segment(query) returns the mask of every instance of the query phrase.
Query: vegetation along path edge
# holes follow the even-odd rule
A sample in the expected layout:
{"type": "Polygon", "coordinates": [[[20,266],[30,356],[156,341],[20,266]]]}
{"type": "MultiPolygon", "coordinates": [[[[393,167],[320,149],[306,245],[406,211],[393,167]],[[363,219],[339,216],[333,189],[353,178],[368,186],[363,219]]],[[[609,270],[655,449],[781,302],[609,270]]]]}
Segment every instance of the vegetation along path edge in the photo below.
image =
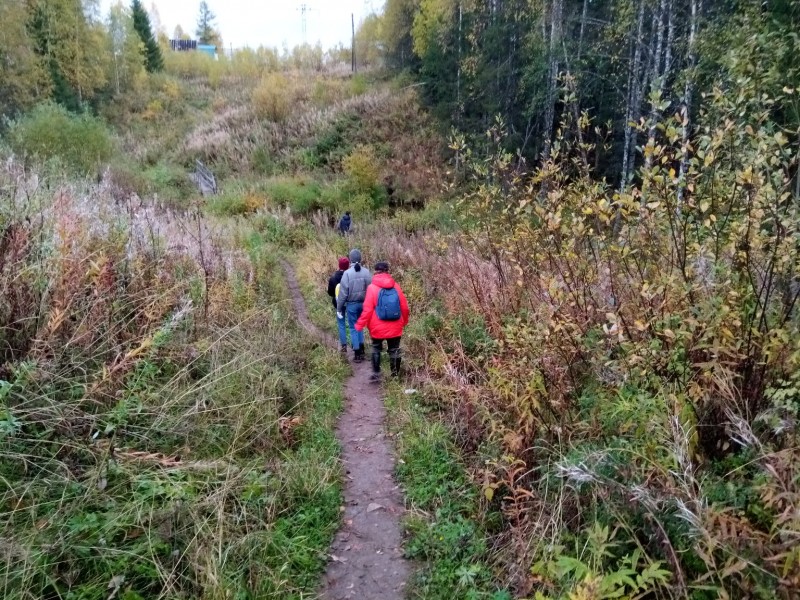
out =
{"type": "MultiPolygon", "coordinates": [[[[326,573],[320,588],[320,595],[327,600],[355,599],[398,600],[403,598],[411,567],[403,555],[400,519],[404,511],[402,493],[393,478],[394,464],[393,448],[384,429],[386,413],[379,387],[369,382],[370,371],[367,363],[353,365],[354,372],[345,385],[345,408],[337,427],[337,436],[341,444],[345,477],[343,522],[332,543],[326,573]]],[[[320,337],[333,348],[337,341],[320,330],[311,322],[292,266],[284,261],[283,266],[296,314],[303,327],[320,337]]]]}

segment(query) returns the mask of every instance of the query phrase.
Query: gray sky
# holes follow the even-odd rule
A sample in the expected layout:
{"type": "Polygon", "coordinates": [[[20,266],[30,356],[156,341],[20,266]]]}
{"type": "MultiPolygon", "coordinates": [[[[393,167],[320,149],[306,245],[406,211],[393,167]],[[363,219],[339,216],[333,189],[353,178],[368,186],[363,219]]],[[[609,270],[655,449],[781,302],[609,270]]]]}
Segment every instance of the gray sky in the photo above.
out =
{"type": "MultiPolygon", "coordinates": [[[[216,16],[217,27],[221,32],[226,49],[232,44],[234,48],[247,46],[254,47],[261,45],[281,48],[285,42],[290,48],[303,42],[301,5],[305,4],[309,9],[306,14],[306,41],[312,44],[320,41],[325,49],[342,42],[349,47],[350,33],[350,14],[354,12],[357,27],[360,19],[372,10],[380,11],[384,0],[207,0],[212,11],[216,16]]],[[[193,36],[196,25],[200,0],[142,0],[142,4],[149,10],[154,4],[159,14],[162,27],[170,38],[177,24],[193,36]]],[[[117,0],[101,0],[102,13],[107,16],[109,7],[117,0]]],[[[124,0],[124,5],[130,5],[129,0],[124,0]]]]}

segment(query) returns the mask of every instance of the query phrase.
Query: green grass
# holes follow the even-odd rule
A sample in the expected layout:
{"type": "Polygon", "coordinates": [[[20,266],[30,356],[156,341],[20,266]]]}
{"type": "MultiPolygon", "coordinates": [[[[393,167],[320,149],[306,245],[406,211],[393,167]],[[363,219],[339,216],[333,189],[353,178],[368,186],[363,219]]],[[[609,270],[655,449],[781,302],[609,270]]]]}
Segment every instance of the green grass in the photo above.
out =
{"type": "Polygon", "coordinates": [[[299,178],[282,178],[272,179],[264,184],[264,191],[269,199],[276,205],[289,207],[294,215],[306,215],[322,207],[321,199],[322,187],[312,179],[303,177],[299,178]]]}
{"type": "Polygon", "coordinates": [[[386,400],[391,429],[396,433],[397,477],[405,492],[411,515],[406,523],[409,536],[405,546],[407,555],[421,564],[410,589],[410,597],[430,600],[458,598],[499,600],[512,597],[495,580],[490,564],[485,525],[475,516],[480,514],[479,491],[468,477],[450,433],[433,407],[426,403],[421,393],[405,394],[402,385],[393,385],[388,389],[386,400]]]}

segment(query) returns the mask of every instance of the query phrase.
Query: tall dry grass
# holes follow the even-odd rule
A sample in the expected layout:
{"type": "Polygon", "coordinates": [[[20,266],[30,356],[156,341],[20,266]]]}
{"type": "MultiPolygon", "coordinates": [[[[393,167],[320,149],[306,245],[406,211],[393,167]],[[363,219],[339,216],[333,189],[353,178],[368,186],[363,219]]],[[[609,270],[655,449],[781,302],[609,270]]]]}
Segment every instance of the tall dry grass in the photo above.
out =
{"type": "Polygon", "coordinates": [[[28,171],[11,158],[0,169],[2,232],[0,236],[1,337],[0,382],[0,549],[5,565],[0,583],[4,598],[79,597],[219,597],[244,593],[270,597],[291,597],[313,591],[323,562],[321,555],[338,521],[339,492],[333,420],[341,399],[335,388],[340,376],[335,358],[318,351],[311,371],[305,367],[314,343],[294,325],[283,291],[281,272],[247,226],[208,222],[199,212],[175,213],[135,199],[120,200],[109,181],[93,184],[28,171]]]}

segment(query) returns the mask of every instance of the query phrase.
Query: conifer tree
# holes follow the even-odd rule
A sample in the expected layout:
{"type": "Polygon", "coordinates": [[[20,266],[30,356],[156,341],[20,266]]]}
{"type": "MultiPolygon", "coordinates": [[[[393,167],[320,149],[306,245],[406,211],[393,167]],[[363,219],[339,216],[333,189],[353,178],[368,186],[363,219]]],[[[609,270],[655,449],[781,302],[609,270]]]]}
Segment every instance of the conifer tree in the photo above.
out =
{"type": "Polygon", "coordinates": [[[105,50],[107,34],[102,24],[88,17],[81,0],[29,0],[28,8],[29,18],[27,26],[36,53],[44,66],[50,72],[52,99],[73,111],[83,110],[88,102],[92,102],[98,93],[107,83],[106,74],[109,57],[105,50]]]}
{"type": "Polygon", "coordinates": [[[153,34],[149,17],[142,5],[140,0],[133,0],[131,7],[134,28],[143,42],[145,49],[145,65],[148,72],[155,72],[163,69],[163,58],[159,47],[153,34]]]}
{"type": "Polygon", "coordinates": [[[216,17],[205,0],[202,0],[200,3],[198,20],[196,32],[198,42],[202,44],[213,44],[221,47],[221,41],[219,32],[214,27],[214,21],[216,17]]]}

